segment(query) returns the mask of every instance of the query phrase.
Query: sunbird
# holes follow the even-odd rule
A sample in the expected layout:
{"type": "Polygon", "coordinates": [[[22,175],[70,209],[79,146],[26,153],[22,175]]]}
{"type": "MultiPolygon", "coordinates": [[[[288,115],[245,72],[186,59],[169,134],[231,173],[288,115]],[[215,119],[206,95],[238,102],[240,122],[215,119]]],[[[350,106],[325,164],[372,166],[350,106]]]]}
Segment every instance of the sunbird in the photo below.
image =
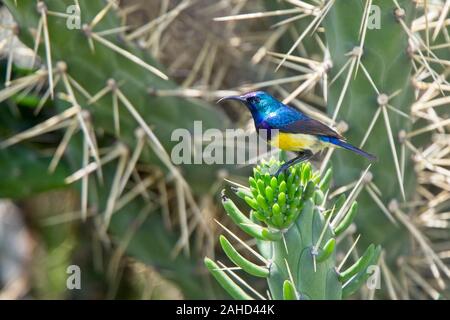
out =
{"type": "Polygon", "coordinates": [[[222,97],[217,103],[226,100],[236,100],[245,104],[251,113],[255,124],[256,131],[261,134],[263,129],[267,135],[263,136],[269,144],[282,150],[296,152],[297,156],[283,164],[277,171],[275,175],[279,174],[287,169],[292,165],[309,159],[316,153],[328,147],[340,147],[354,152],[372,161],[376,161],[376,156],[368,153],[346,142],[344,137],[333,129],[321,122],[310,117],[296,109],[281,102],[266,92],[262,91],[256,91],[242,95],[222,97]]]}

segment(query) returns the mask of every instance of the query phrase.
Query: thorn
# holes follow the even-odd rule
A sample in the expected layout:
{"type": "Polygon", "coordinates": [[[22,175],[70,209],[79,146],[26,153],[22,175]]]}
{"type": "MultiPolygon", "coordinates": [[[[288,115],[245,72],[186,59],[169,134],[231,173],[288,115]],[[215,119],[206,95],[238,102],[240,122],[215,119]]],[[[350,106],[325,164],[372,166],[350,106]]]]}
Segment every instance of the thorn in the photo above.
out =
{"type": "Polygon", "coordinates": [[[384,118],[387,132],[390,145],[392,154],[393,156],[395,167],[399,185],[403,200],[405,201],[406,199],[401,172],[399,163],[396,149],[394,141],[392,129],[391,129],[389,117],[385,106],[381,107],[383,114],[384,118]]]}
{"type": "Polygon", "coordinates": [[[148,64],[144,61],[131,53],[119,47],[114,43],[109,41],[104,38],[93,32],[90,35],[92,39],[100,43],[131,61],[144,68],[159,77],[165,80],[168,80],[168,76],[156,68],[148,64]]]}
{"type": "Polygon", "coordinates": [[[338,273],[339,272],[346,262],[352,252],[356,246],[359,240],[361,235],[358,235],[356,239],[353,243],[352,245],[344,257],[337,269],[338,273]]]}
{"type": "Polygon", "coordinates": [[[41,1],[38,1],[37,5],[37,9],[40,14],[41,14],[42,24],[44,36],[44,41],[46,53],[47,65],[48,73],[49,87],[51,88],[50,92],[50,96],[53,101],[54,96],[54,92],[53,90],[54,86],[53,81],[53,72],[51,52],[51,47],[50,42],[48,25],[47,18],[47,7],[45,3],[41,1]]]}

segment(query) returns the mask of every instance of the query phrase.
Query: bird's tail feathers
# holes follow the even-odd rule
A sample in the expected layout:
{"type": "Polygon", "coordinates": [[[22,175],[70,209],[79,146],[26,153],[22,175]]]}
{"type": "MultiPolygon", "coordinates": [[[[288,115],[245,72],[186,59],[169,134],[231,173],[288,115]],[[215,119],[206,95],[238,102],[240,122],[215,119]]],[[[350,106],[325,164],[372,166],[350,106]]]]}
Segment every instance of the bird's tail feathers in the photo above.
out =
{"type": "Polygon", "coordinates": [[[342,140],[335,138],[331,137],[327,139],[329,143],[330,143],[343,148],[354,152],[370,160],[371,161],[377,161],[377,157],[358,148],[342,140]]]}

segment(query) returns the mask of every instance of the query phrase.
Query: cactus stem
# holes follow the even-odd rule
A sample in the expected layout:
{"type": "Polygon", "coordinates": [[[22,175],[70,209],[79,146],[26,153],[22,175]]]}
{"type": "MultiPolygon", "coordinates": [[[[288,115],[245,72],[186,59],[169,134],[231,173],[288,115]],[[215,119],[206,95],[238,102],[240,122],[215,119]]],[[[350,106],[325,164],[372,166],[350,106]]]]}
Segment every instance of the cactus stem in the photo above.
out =
{"type": "Polygon", "coordinates": [[[344,257],[340,264],[337,268],[337,272],[339,272],[348,259],[350,255],[354,249],[360,238],[360,235],[358,235],[356,239],[353,243],[352,245],[344,257]]]}

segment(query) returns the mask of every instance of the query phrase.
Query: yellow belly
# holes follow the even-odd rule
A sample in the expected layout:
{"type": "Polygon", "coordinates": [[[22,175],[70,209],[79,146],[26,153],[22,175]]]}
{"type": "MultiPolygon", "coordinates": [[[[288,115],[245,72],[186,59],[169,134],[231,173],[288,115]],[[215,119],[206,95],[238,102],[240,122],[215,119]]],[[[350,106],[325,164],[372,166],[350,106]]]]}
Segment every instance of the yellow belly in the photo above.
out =
{"type": "Polygon", "coordinates": [[[284,133],[280,132],[277,136],[273,137],[270,141],[271,145],[283,150],[290,151],[295,151],[310,150],[314,153],[322,149],[325,145],[319,140],[315,137],[310,135],[302,134],[296,134],[284,133]]]}

